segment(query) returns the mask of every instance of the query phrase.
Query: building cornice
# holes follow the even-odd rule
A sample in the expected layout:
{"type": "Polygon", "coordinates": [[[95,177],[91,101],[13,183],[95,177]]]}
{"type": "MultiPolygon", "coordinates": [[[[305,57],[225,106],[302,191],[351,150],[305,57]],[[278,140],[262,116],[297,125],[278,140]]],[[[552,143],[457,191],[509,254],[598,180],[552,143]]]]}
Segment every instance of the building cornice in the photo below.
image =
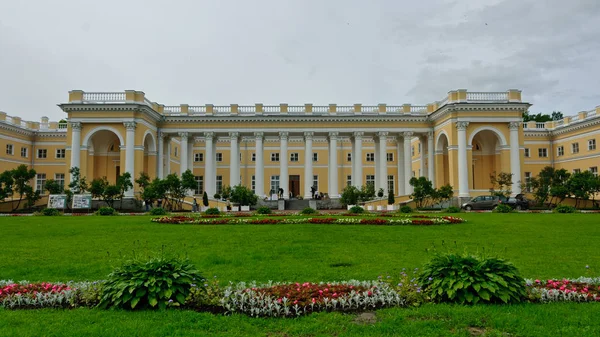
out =
{"type": "Polygon", "coordinates": [[[526,111],[532,105],[528,103],[450,103],[442,107],[429,115],[429,119],[433,121],[439,120],[447,115],[455,112],[474,111],[526,111]]]}
{"type": "Polygon", "coordinates": [[[569,124],[567,126],[563,126],[550,131],[552,135],[557,135],[581,129],[600,124],[600,116],[596,116],[599,118],[594,118],[589,120],[585,120],[581,122],[569,124]]]}
{"type": "Polygon", "coordinates": [[[425,115],[417,116],[413,115],[401,116],[371,115],[349,116],[325,116],[321,115],[311,116],[286,115],[248,116],[235,116],[231,115],[229,116],[165,116],[163,120],[163,125],[171,123],[194,123],[201,122],[204,124],[227,123],[235,122],[248,123],[283,122],[316,122],[318,123],[329,122],[399,122],[430,123],[425,115]]]}
{"type": "Polygon", "coordinates": [[[5,123],[4,121],[0,121],[0,129],[6,130],[19,134],[27,136],[33,136],[35,132],[34,130],[31,130],[20,127],[5,123]]]}
{"type": "Polygon", "coordinates": [[[97,104],[89,103],[85,104],[79,103],[63,103],[58,105],[62,110],[68,113],[71,112],[94,112],[107,111],[114,112],[112,111],[120,112],[118,111],[139,112],[144,113],[151,117],[155,122],[161,121],[164,117],[163,115],[157,112],[149,106],[141,104],[124,103],[104,104],[97,104]]]}

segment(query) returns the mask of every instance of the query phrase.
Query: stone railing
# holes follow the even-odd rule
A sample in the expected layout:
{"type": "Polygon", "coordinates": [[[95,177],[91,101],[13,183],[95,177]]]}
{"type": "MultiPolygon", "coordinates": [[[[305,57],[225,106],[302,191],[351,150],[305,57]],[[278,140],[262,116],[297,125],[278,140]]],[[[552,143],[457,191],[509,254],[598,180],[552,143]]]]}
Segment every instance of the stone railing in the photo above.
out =
{"type": "Polygon", "coordinates": [[[523,129],[529,131],[549,130],[549,131],[568,126],[574,124],[586,121],[600,116],[600,105],[594,109],[588,111],[584,111],[580,112],[576,115],[571,116],[567,116],[562,119],[554,121],[544,122],[523,122],[523,129]]]}
{"type": "Polygon", "coordinates": [[[126,103],[126,96],[125,92],[83,92],[83,101],[91,103],[126,103]]]}
{"type": "Polygon", "coordinates": [[[9,116],[4,112],[0,112],[0,123],[4,123],[12,126],[27,130],[34,131],[56,131],[63,132],[67,130],[67,123],[52,122],[46,117],[42,117],[40,122],[22,120],[20,117],[13,116],[9,116]]]}
{"type": "Polygon", "coordinates": [[[467,101],[476,102],[503,102],[509,100],[509,96],[508,92],[467,92],[466,99],[467,101]]]}

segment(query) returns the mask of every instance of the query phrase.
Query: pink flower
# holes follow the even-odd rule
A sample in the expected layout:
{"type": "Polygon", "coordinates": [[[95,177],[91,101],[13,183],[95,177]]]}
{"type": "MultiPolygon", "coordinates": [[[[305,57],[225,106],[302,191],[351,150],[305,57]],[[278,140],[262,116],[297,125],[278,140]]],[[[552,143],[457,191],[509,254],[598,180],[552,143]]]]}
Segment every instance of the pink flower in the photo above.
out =
{"type": "Polygon", "coordinates": [[[316,303],[316,299],[314,298],[312,298],[312,303],[316,303]]]}
{"type": "Polygon", "coordinates": [[[282,298],[280,298],[276,301],[279,303],[283,302],[282,301],[282,298]]]}
{"type": "Polygon", "coordinates": [[[334,292],[332,296],[335,297],[337,297],[337,293],[334,292]]]}
{"type": "Polygon", "coordinates": [[[535,282],[539,284],[541,281],[538,279],[536,279],[535,282]]]}
{"type": "Polygon", "coordinates": [[[293,303],[293,304],[297,304],[298,302],[296,299],[293,303]]]}
{"type": "Polygon", "coordinates": [[[322,295],[323,293],[323,291],[321,290],[319,290],[319,294],[322,295]]]}

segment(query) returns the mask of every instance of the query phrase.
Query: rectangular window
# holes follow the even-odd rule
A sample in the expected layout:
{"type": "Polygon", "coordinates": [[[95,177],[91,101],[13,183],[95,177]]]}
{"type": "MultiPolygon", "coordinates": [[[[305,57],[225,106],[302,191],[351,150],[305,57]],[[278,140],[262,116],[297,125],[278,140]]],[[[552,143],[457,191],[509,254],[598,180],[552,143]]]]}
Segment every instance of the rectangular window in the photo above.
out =
{"type": "Polygon", "coordinates": [[[216,176],[216,193],[221,194],[223,189],[223,177],[221,176],[216,176]]]}
{"type": "Polygon", "coordinates": [[[351,186],[352,184],[352,177],[351,175],[347,175],[347,181],[346,186],[351,186]]]}
{"type": "Polygon", "coordinates": [[[174,156],[177,157],[178,155],[178,147],[174,147],[174,156]]]}
{"type": "Polygon", "coordinates": [[[43,194],[45,189],[46,178],[46,174],[44,173],[40,173],[36,175],[36,191],[37,191],[41,194],[43,194]]]}
{"type": "Polygon", "coordinates": [[[313,162],[318,162],[318,153],[313,153],[313,162]]]}
{"type": "Polygon", "coordinates": [[[6,147],[6,154],[11,155],[13,155],[13,145],[11,144],[7,144],[6,147]]]}
{"type": "Polygon", "coordinates": [[[524,156],[526,157],[530,157],[530,150],[529,148],[525,148],[524,151],[524,156]]]}
{"type": "Polygon", "coordinates": [[[394,154],[392,153],[388,153],[386,154],[387,158],[387,162],[393,162],[394,160],[394,154]]]}
{"type": "Polygon", "coordinates": [[[588,150],[595,150],[596,148],[596,141],[595,139],[591,139],[589,140],[588,141],[588,150]]]}
{"type": "Polygon", "coordinates": [[[313,186],[317,191],[318,189],[318,175],[314,175],[313,178],[313,186]]]}
{"type": "Polygon", "coordinates": [[[559,146],[557,149],[557,156],[563,156],[564,154],[564,146],[559,146]]]}
{"type": "Polygon", "coordinates": [[[203,181],[203,176],[195,176],[196,184],[194,194],[198,195],[203,194],[204,190],[203,181]]]}
{"type": "Polygon", "coordinates": [[[592,174],[597,177],[598,175],[598,167],[596,166],[592,167],[589,168],[591,169],[589,169],[592,174]]]}
{"type": "Polygon", "coordinates": [[[366,184],[367,186],[369,185],[373,185],[374,187],[375,181],[375,176],[373,175],[366,175],[366,184]]]}
{"type": "Polygon", "coordinates": [[[221,153],[216,153],[216,161],[218,162],[222,162],[223,158],[223,154],[221,153]]]}
{"type": "Polygon", "coordinates": [[[421,145],[422,145],[419,141],[418,146],[418,153],[420,154],[422,150],[421,147],[422,149],[421,145]]]}
{"type": "Polygon", "coordinates": [[[374,162],[375,158],[374,160],[375,156],[374,158],[374,153],[367,153],[366,156],[366,161],[369,162],[374,162]]]}
{"type": "Polygon", "coordinates": [[[415,177],[415,171],[412,171],[412,177],[415,177]]]}
{"type": "Polygon", "coordinates": [[[279,153],[271,153],[271,161],[274,162],[279,162],[279,153]]]}
{"type": "Polygon", "coordinates": [[[348,153],[347,156],[347,161],[350,162],[352,161],[352,153],[348,153]]]}
{"type": "Polygon", "coordinates": [[[298,162],[299,160],[299,154],[297,153],[290,153],[290,161],[293,162],[298,162]]]}
{"type": "Polygon", "coordinates": [[[66,150],[64,149],[56,149],[56,158],[59,159],[64,159],[66,154],[66,150]]]}
{"type": "Polygon", "coordinates": [[[204,159],[204,154],[202,153],[195,153],[194,156],[194,162],[202,162],[204,159]]]}
{"type": "Polygon", "coordinates": [[[251,178],[251,189],[254,193],[256,190],[256,186],[255,175],[252,175],[251,178]]]}
{"type": "Polygon", "coordinates": [[[581,170],[579,169],[573,169],[573,174],[577,174],[581,172],[581,170]]]}
{"type": "Polygon", "coordinates": [[[411,146],[411,156],[414,156],[415,155],[415,151],[414,146],[415,145],[411,146]]]}
{"type": "Polygon", "coordinates": [[[251,161],[254,162],[256,161],[256,153],[252,153],[251,157],[251,161]]]}
{"type": "Polygon", "coordinates": [[[38,153],[37,158],[43,159],[47,157],[47,149],[38,149],[38,153]]]}
{"type": "Polygon", "coordinates": [[[575,154],[579,153],[579,143],[572,143],[572,153],[575,154]]]}
{"type": "Polygon", "coordinates": [[[21,157],[26,158],[28,157],[28,148],[24,147],[21,147],[21,157]]]}
{"type": "Polygon", "coordinates": [[[526,185],[526,192],[531,192],[531,188],[530,183],[532,176],[531,172],[524,172],[526,185]]]}
{"type": "Polygon", "coordinates": [[[55,175],[55,180],[58,184],[60,186],[60,190],[62,191],[64,190],[65,180],[65,174],[63,173],[58,173],[56,174],[55,175]]]}
{"type": "Polygon", "coordinates": [[[388,175],[388,179],[387,181],[388,183],[387,188],[389,194],[391,192],[393,195],[395,190],[394,185],[394,175],[388,175]]]}
{"type": "Polygon", "coordinates": [[[270,181],[270,194],[277,194],[279,190],[279,175],[272,175],[270,181]]]}
{"type": "Polygon", "coordinates": [[[538,156],[544,158],[548,157],[547,148],[539,148],[538,151],[538,156]]]}

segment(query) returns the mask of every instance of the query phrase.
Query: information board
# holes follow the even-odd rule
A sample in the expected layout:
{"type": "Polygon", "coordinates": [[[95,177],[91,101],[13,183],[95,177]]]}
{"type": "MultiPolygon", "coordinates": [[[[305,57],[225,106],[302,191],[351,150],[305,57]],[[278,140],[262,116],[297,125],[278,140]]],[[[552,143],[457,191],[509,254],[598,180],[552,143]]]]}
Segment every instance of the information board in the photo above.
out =
{"type": "Polygon", "coordinates": [[[90,209],[92,204],[92,199],[91,195],[81,195],[75,194],[77,195],[73,195],[72,209],[90,209]]]}
{"type": "Polygon", "coordinates": [[[60,209],[64,209],[66,208],[66,204],[67,196],[64,194],[60,194],[56,195],[49,195],[47,208],[51,208],[60,209]]]}

